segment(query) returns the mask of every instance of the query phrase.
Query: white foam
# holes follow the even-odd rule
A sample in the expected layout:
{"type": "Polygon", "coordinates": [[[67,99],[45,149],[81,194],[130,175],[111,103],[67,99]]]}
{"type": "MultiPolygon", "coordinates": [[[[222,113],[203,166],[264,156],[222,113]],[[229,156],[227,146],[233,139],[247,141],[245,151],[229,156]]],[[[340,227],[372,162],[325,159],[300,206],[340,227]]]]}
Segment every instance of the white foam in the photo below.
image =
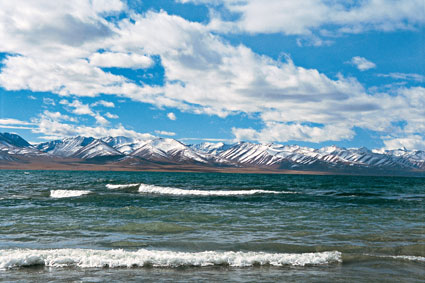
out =
{"type": "Polygon", "coordinates": [[[399,259],[412,261],[416,261],[425,262],[425,257],[419,256],[412,256],[401,255],[397,256],[380,256],[383,257],[391,258],[395,259],[399,259]]]}
{"type": "Polygon", "coordinates": [[[139,187],[139,192],[144,193],[160,194],[173,195],[182,195],[205,196],[227,196],[242,195],[265,194],[273,194],[292,193],[296,192],[286,192],[288,191],[282,192],[277,191],[259,190],[260,189],[254,190],[191,190],[181,189],[170,187],[164,187],[146,184],[141,184],[139,187]]]}
{"type": "Polygon", "coordinates": [[[53,198],[61,198],[76,197],[84,195],[91,193],[91,191],[83,190],[51,190],[50,192],[50,196],[53,198]]]}
{"type": "Polygon", "coordinates": [[[295,266],[318,265],[341,262],[341,253],[337,251],[295,254],[283,253],[243,252],[224,252],[210,251],[189,253],[185,252],[166,251],[141,249],[137,251],[111,250],[71,249],[37,250],[25,249],[8,249],[4,250],[0,250],[0,269],[7,269],[38,265],[42,265],[50,267],[66,267],[95,268],[107,267],[111,268],[124,267],[141,267],[145,266],[160,267],[169,267],[192,266],[202,267],[206,266],[221,265],[236,267],[248,267],[256,265],[284,266],[289,265],[295,266]]]}
{"type": "Polygon", "coordinates": [[[118,184],[116,185],[112,184],[108,184],[105,186],[109,189],[120,189],[125,188],[138,186],[140,184],[118,184]]]}
{"type": "Polygon", "coordinates": [[[173,195],[181,195],[204,196],[229,196],[242,195],[265,194],[272,194],[293,193],[291,192],[283,192],[260,190],[250,190],[228,191],[194,190],[188,190],[180,189],[169,187],[162,187],[153,185],[141,184],[139,188],[139,192],[144,193],[156,194],[173,195]]]}

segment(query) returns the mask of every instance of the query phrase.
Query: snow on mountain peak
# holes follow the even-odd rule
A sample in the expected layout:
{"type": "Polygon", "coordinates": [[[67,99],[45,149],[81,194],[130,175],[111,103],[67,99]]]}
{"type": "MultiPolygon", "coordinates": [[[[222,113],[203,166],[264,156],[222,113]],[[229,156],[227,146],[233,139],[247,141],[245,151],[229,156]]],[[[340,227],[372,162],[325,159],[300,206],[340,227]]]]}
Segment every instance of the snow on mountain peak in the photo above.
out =
{"type": "Polygon", "coordinates": [[[270,143],[264,144],[259,144],[248,142],[241,142],[230,145],[221,142],[217,143],[206,142],[193,145],[186,145],[177,140],[169,138],[160,138],[148,140],[141,140],[125,137],[106,137],[99,139],[91,137],[71,137],[38,144],[34,146],[29,145],[25,140],[16,135],[8,134],[0,134],[0,160],[12,160],[18,155],[32,156],[45,154],[53,158],[68,158],[91,159],[99,157],[97,161],[122,160],[122,157],[132,158],[137,161],[142,162],[146,161],[179,164],[198,163],[223,166],[252,167],[284,168],[302,170],[322,170],[350,168],[374,168],[380,170],[420,170],[425,169],[425,151],[416,150],[410,151],[404,148],[396,150],[370,150],[366,148],[342,148],[335,146],[330,146],[317,149],[295,145],[286,145],[270,143]]]}
{"type": "Polygon", "coordinates": [[[119,156],[123,155],[122,153],[111,147],[101,140],[94,140],[89,144],[83,147],[72,155],[74,156],[72,157],[76,157],[84,159],[89,159],[97,157],[112,156],[119,156]]]}

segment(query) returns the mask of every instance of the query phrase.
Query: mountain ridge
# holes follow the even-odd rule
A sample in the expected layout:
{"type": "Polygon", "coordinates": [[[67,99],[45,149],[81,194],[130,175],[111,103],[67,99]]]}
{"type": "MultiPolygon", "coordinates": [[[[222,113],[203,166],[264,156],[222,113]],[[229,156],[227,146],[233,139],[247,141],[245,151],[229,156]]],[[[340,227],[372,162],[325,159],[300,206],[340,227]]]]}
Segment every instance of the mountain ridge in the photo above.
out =
{"type": "Polygon", "coordinates": [[[335,173],[385,175],[425,175],[425,151],[401,149],[393,150],[371,150],[364,147],[358,148],[348,148],[333,146],[322,147],[318,149],[293,145],[286,145],[270,143],[266,144],[246,142],[240,142],[233,144],[216,143],[186,144],[172,138],[159,138],[144,140],[121,136],[100,138],[76,136],[32,145],[18,135],[9,133],[0,133],[0,163],[5,163],[13,167],[13,163],[29,163],[37,161],[41,163],[45,160],[52,162],[72,163],[76,166],[80,164],[95,164],[108,166],[139,169],[164,166],[177,169],[189,166],[199,171],[208,170],[215,168],[237,168],[269,170],[275,172],[290,170],[335,173]]]}

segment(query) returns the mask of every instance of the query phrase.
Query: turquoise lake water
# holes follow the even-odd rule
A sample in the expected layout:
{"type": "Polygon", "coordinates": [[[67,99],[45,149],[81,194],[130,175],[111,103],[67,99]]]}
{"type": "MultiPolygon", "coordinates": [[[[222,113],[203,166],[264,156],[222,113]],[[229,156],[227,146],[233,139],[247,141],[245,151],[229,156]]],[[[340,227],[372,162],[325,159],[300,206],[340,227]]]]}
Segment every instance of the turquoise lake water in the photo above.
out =
{"type": "Polygon", "coordinates": [[[92,282],[115,281],[129,282],[152,281],[198,282],[202,281],[261,282],[299,282],[303,281],[332,282],[376,282],[382,281],[421,282],[425,276],[425,178],[288,175],[191,173],[121,172],[14,171],[3,170],[0,174],[0,279],[6,281],[61,281],[92,282]]]}

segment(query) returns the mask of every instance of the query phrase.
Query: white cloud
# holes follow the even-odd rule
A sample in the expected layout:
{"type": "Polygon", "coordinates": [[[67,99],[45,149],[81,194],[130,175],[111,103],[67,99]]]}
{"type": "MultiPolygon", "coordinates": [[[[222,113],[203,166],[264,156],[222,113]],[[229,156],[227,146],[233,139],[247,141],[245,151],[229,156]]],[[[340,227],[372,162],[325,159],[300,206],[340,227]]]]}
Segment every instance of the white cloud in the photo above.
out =
{"type": "Polygon", "coordinates": [[[174,120],[173,121],[177,119],[176,115],[172,112],[171,112],[167,114],[167,116],[170,120],[174,120]]]}
{"type": "Polygon", "coordinates": [[[357,56],[356,56],[351,59],[350,63],[355,66],[361,71],[365,71],[374,68],[376,68],[376,64],[370,61],[363,57],[357,56]]]}
{"type": "Polygon", "coordinates": [[[0,123],[0,128],[11,129],[21,129],[30,130],[34,128],[31,127],[22,126],[8,125],[1,125],[0,123]]]}
{"type": "Polygon", "coordinates": [[[177,134],[174,132],[165,131],[155,130],[155,133],[159,135],[174,136],[177,134]]]}
{"type": "MultiPolygon", "coordinates": [[[[107,94],[188,112],[221,116],[244,113],[257,115],[265,125],[261,130],[233,129],[235,136],[266,140],[269,133],[272,140],[302,139],[313,141],[350,139],[354,126],[385,133],[398,131],[402,134],[417,135],[416,130],[424,126],[424,101],[423,88],[397,89],[390,95],[386,93],[368,93],[356,79],[340,75],[331,78],[315,69],[300,68],[289,57],[282,61],[258,54],[243,45],[233,46],[211,31],[214,19],[208,26],[162,12],[149,11],[142,15],[132,13],[132,19],[118,20],[113,24],[106,21],[102,15],[116,12],[126,7],[113,0],[102,8],[97,2],[80,0],[77,4],[66,1],[59,1],[53,4],[49,1],[22,1],[0,4],[0,51],[15,54],[5,57],[0,75],[0,85],[8,90],[28,89],[34,91],[52,92],[62,96],[85,96],[94,97],[107,94]],[[92,64],[90,58],[94,59],[102,48],[108,54],[124,54],[138,58],[158,56],[165,72],[163,86],[143,84],[139,85],[125,77],[109,73],[92,64]],[[405,121],[406,127],[393,126],[399,121],[405,121]],[[310,126],[313,122],[322,126],[310,126]]],[[[238,23],[240,30],[255,32],[269,32],[273,30],[290,34],[310,35],[311,31],[330,22],[342,29],[359,29],[390,29],[407,28],[423,21],[410,12],[418,2],[412,1],[405,5],[400,1],[393,1],[395,8],[387,9],[388,5],[381,0],[365,1],[348,9],[342,9],[341,3],[334,1],[310,1],[303,4],[299,1],[274,1],[269,5],[284,18],[274,23],[276,15],[273,10],[264,23],[253,21],[257,16],[252,8],[260,2],[246,1],[226,2],[226,6],[240,11],[242,17],[238,23]],[[296,5],[292,11],[281,11],[282,5],[296,5]],[[308,9],[297,7],[306,3],[313,5],[308,9]],[[332,18],[324,22],[323,14],[332,18]],[[314,11],[311,20],[307,10],[314,11]],[[334,9],[337,14],[326,14],[334,9]],[[378,6],[387,7],[379,12],[378,6]],[[288,19],[294,20],[285,26],[288,19]]],[[[77,126],[63,123],[63,129],[52,130],[55,120],[46,123],[41,133],[50,132],[56,135],[72,133],[99,133],[107,130],[107,120],[88,106],[76,99],[70,102],[69,98],[61,101],[73,114],[93,116],[100,126],[96,127],[77,126]]],[[[258,13],[267,13],[259,8],[258,13]]]]}
{"type": "Polygon", "coordinates": [[[109,124],[109,121],[102,116],[97,112],[93,111],[88,104],[85,104],[78,100],[73,100],[75,101],[70,102],[64,99],[60,101],[60,104],[64,105],[70,108],[67,110],[77,115],[87,115],[91,116],[95,119],[97,123],[104,126],[109,124]]]}
{"type": "Polygon", "coordinates": [[[73,94],[80,96],[96,96],[101,93],[110,94],[119,94],[124,91],[119,89],[125,87],[127,80],[123,77],[104,72],[100,68],[92,66],[85,60],[76,58],[65,58],[73,54],[64,54],[64,58],[60,59],[52,57],[44,58],[45,54],[38,54],[34,56],[9,56],[3,61],[4,65],[0,74],[0,83],[5,89],[10,90],[29,89],[33,91],[47,92],[51,92],[66,96],[73,94]]]}
{"type": "Polygon", "coordinates": [[[92,107],[100,105],[105,106],[103,107],[114,108],[115,106],[116,105],[112,102],[106,101],[104,100],[100,100],[96,102],[91,104],[92,107]]]}
{"type": "Polygon", "coordinates": [[[151,139],[155,137],[150,134],[144,133],[139,133],[133,130],[126,129],[124,126],[120,125],[114,128],[101,126],[92,127],[61,122],[58,120],[47,115],[41,114],[39,118],[34,119],[34,121],[37,125],[37,128],[32,129],[32,132],[37,133],[43,134],[45,139],[59,139],[64,137],[81,136],[87,136],[94,137],[98,138],[108,136],[123,136],[132,137],[140,139],[151,139]]]}
{"type": "Polygon", "coordinates": [[[67,115],[65,115],[59,112],[51,112],[47,110],[46,109],[43,113],[43,114],[45,117],[60,121],[66,121],[77,122],[77,119],[74,118],[67,115]]]}
{"type": "Polygon", "coordinates": [[[43,100],[43,104],[55,106],[56,104],[54,100],[53,99],[44,97],[43,100]]]}
{"type": "Polygon", "coordinates": [[[200,141],[217,142],[227,142],[229,143],[234,142],[234,139],[230,139],[214,138],[201,138],[197,137],[199,138],[180,138],[179,141],[200,141]]]}
{"type": "MultiPolygon", "coordinates": [[[[69,51],[73,50],[72,46],[78,46],[112,34],[112,31],[109,25],[102,17],[108,15],[117,14],[125,8],[121,1],[117,0],[104,0],[86,1],[82,0],[74,1],[55,1],[54,3],[48,0],[30,1],[32,0],[18,0],[14,1],[2,1],[0,12],[0,42],[2,42],[2,48],[8,51],[21,53],[22,50],[28,51],[31,46],[30,41],[35,46],[45,46],[47,54],[52,50],[59,48],[60,49],[66,45],[70,46],[69,51]]],[[[61,54],[50,53],[49,56],[60,57],[61,54]]],[[[37,48],[32,52],[38,52],[37,48]]]]}
{"type": "Polygon", "coordinates": [[[29,122],[16,119],[10,118],[3,118],[1,119],[0,120],[0,124],[3,125],[34,125],[34,123],[29,122]]]}
{"type": "Polygon", "coordinates": [[[198,4],[207,4],[213,7],[213,18],[210,23],[210,28],[214,30],[229,32],[268,33],[280,32],[290,35],[309,35],[316,31],[325,32],[319,29],[331,27],[341,33],[357,33],[370,30],[389,31],[416,28],[425,22],[423,0],[393,0],[389,1],[381,0],[357,1],[356,2],[339,0],[334,1],[320,0],[286,1],[278,0],[270,0],[266,3],[262,0],[217,0],[213,2],[201,0],[183,1],[178,2],[194,2],[198,4]],[[240,17],[232,22],[222,20],[219,9],[224,6],[229,11],[236,14],[240,17]],[[219,8],[214,8],[217,3],[219,8]]]}
{"type": "Polygon", "coordinates": [[[235,139],[239,141],[244,140],[251,140],[263,142],[285,142],[293,140],[299,140],[317,143],[330,140],[336,141],[353,139],[354,135],[354,131],[341,125],[330,125],[322,127],[297,124],[290,124],[271,122],[267,122],[265,127],[259,131],[252,129],[233,128],[231,132],[235,135],[235,139]]]}
{"type": "Polygon", "coordinates": [[[107,118],[113,119],[117,119],[120,117],[118,115],[107,112],[105,115],[107,118]]]}
{"type": "Polygon", "coordinates": [[[410,80],[418,82],[425,82],[425,76],[423,75],[412,73],[390,73],[388,74],[379,74],[376,76],[381,77],[388,77],[393,79],[402,80],[410,80]]]}
{"type": "Polygon", "coordinates": [[[34,123],[29,122],[16,119],[12,118],[1,118],[0,121],[0,128],[13,129],[33,129],[35,125],[34,123]]]}
{"type": "Polygon", "coordinates": [[[399,149],[404,147],[405,148],[411,150],[415,149],[420,150],[425,150],[425,140],[423,136],[417,135],[411,135],[403,137],[400,138],[384,137],[384,140],[385,148],[390,150],[393,149],[399,149]]]}
{"type": "Polygon", "coordinates": [[[104,53],[96,53],[90,56],[90,63],[96,66],[103,67],[133,68],[132,69],[148,68],[152,66],[154,62],[150,57],[144,55],[132,54],[118,53],[106,52],[104,53]]]}
{"type": "Polygon", "coordinates": [[[71,112],[78,115],[89,115],[94,117],[95,115],[95,113],[93,112],[88,104],[84,104],[80,101],[79,100],[75,100],[71,102],[68,101],[64,99],[60,101],[60,104],[66,105],[67,106],[74,109],[70,109],[70,113],[71,112]]]}
{"type": "Polygon", "coordinates": [[[98,113],[96,113],[94,117],[97,123],[104,126],[108,125],[110,122],[98,113]]]}

